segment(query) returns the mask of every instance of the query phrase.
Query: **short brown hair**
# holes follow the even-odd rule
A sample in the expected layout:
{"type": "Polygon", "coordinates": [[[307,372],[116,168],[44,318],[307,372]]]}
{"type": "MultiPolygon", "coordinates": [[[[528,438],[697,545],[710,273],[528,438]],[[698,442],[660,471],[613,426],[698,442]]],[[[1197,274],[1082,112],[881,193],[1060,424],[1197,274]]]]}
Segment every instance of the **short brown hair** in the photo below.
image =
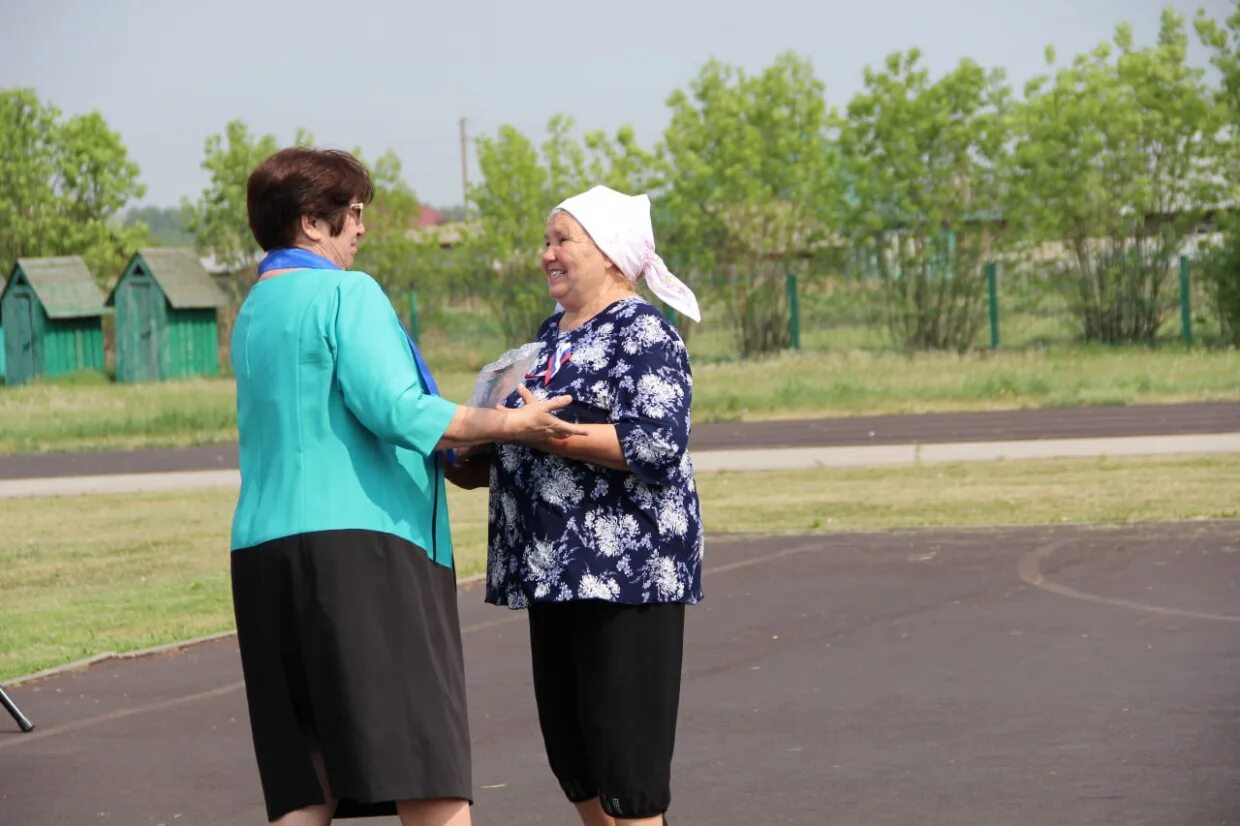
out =
{"type": "Polygon", "coordinates": [[[327,221],[334,237],[342,231],[349,205],[359,201],[369,203],[373,198],[373,185],[367,168],[351,154],[338,150],[291,147],[279,151],[262,162],[250,175],[247,186],[247,208],[250,227],[257,242],[265,250],[293,246],[298,236],[300,217],[306,215],[327,221]]]}

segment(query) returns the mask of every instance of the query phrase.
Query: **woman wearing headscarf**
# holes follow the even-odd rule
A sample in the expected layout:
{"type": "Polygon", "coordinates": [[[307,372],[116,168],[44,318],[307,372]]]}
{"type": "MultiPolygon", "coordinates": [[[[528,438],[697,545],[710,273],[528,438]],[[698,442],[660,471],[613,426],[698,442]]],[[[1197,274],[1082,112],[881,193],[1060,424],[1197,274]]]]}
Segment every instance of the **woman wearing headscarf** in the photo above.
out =
{"type": "Polygon", "coordinates": [[[543,323],[536,339],[542,346],[533,370],[506,404],[513,409],[568,392],[575,400],[560,416],[583,425],[584,434],[530,438],[469,457],[452,472],[462,486],[482,484],[489,463],[490,504],[487,602],[528,610],[534,684],[540,724],[551,769],[585,824],[657,824],[670,804],[669,780],[679,697],[685,606],[701,600],[702,527],[693,471],[688,452],[692,379],[685,344],[656,308],[638,295],[635,282],[643,278],[658,297],[696,322],[700,317],[694,294],[668,270],[655,251],[649,200],[600,186],[562,202],[549,214],[541,263],[550,295],[562,308],[543,323]]]}
{"type": "Polygon", "coordinates": [[[486,442],[570,435],[581,431],[551,414],[571,399],[551,398],[515,412],[463,408],[438,396],[433,379],[377,283],[368,274],[349,270],[364,230],[362,211],[373,195],[369,174],[359,161],[344,152],[291,147],[268,158],[249,177],[247,196],[250,227],[267,256],[237,318],[230,346],[237,387],[241,488],[232,526],[232,580],[239,643],[255,749],[269,820],[282,824],[320,824],[341,817],[397,813],[404,824],[469,824],[471,788],[469,741],[453,555],[439,449],[486,442]]]}

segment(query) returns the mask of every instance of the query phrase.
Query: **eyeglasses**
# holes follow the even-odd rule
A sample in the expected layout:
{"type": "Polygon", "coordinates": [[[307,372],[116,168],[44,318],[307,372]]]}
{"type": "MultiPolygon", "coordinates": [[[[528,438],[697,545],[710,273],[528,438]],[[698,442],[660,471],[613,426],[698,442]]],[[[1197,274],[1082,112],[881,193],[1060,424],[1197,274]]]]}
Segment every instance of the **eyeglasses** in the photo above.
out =
{"type": "Polygon", "coordinates": [[[347,209],[353,212],[355,218],[358,223],[362,223],[363,219],[363,211],[365,206],[363,202],[358,202],[349,205],[347,209]]]}

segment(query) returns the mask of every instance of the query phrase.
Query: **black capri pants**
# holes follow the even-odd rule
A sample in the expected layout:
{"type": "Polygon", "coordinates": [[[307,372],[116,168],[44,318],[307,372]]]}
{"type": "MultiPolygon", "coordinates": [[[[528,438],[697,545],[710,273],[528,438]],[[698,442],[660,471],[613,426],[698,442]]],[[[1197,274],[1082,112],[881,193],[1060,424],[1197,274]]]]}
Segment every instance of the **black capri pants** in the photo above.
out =
{"type": "Polygon", "coordinates": [[[626,605],[599,601],[531,604],[529,617],[534,686],[540,724],[550,766],[570,802],[578,803],[598,796],[602,809],[613,817],[634,818],[653,817],[666,811],[670,804],[670,776],[680,689],[685,606],[681,604],[626,605]]]}

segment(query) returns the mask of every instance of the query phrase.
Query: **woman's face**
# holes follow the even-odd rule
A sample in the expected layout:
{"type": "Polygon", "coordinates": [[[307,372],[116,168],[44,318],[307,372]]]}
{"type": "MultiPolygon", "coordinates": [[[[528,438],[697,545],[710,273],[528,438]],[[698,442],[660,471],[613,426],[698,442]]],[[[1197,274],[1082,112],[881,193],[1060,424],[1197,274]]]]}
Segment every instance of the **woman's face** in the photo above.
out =
{"type": "Polygon", "coordinates": [[[314,239],[322,254],[343,269],[350,269],[357,253],[358,241],[365,233],[362,215],[362,204],[356,203],[348,209],[341,232],[336,236],[331,235],[331,227],[327,221],[315,220],[320,233],[320,238],[314,239]]]}
{"type": "Polygon", "coordinates": [[[568,310],[584,307],[607,289],[610,284],[614,267],[576,220],[566,212],[556,212],[548,219],[545,236],[545,246],[541,259],[541,266],[546,275],[549,295],[568,310]]]}

